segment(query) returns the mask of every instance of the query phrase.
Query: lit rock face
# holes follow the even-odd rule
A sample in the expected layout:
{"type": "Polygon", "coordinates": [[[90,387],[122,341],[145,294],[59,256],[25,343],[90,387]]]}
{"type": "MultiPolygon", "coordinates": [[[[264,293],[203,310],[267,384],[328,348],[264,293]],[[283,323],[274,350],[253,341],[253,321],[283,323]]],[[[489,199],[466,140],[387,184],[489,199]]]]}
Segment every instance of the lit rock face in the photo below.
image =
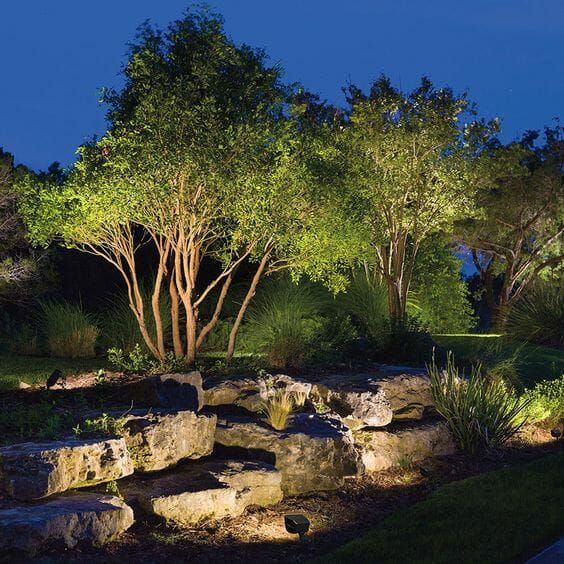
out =
{"type": "Polygon", "coordinates": [[[133,473],[133,464],[128,452],[123,438],[86,440],[72,438],[48,443],[23,443],[0,448],[0,483],[11,497],[23,500],[35,500],[70,489],[88,486],[107,481],[116,480],[133,473]]]}
{"type": "Polygon", "coordinates": [[[316,401],[321,401],[342,417],[344,423],[352,429],[367,427],[380,427],[388,425],[392,420],[407,419],[423,419],[425,410],[433,405],[429,378],[423,373],[399,367],[389,369],[372,373],[349,375],[331,375],[313,385],[312,398],[316,401]]]}
{"type": "Polygon", "coordinates": [[[215,429],[217,420],[216,415],[208,415],[198,414],[192,411],[156,410],[136,410],[125,416],[123,435],[136,471],[151,472],[161,470],[176,465],[181,459],[196,459],[211,454],[214,444],[215,429]]]}
{"type": "Polygon", "coordinates": [[[366,472],[377,472],[399,465],[402,461],[415,462],[431,457],[452,454],[456,451],[454,440],[445,422],[440,421],[426,424],[413,425],[407,426],[403,424],[393,430],[369,429],[358,430],[353,432],[355,445],[361,455],[363,464],[366,472]]]}
{"type": "Polygon", "coordinates": [[[262,406],[260,394],[260,386],[258,381],[250,378],[236,378],[227,380],[221,379],[211,380],[206,388],[203,392],[204,404],[209,406],[232,405],[244,408],[252,412],[256,412],[260,410],[262,406]]]}
{"type": "Polygon", "coordinates": [[[0,552],[22,551],[33,555],[45,545],[54,546],[60,545],[72,548],[81,543],[97,546],[109,541],[129,528],[134,522],[133,510],[121,500],[115,497],[81,493],[62,496],[42,504],[14,507],[0,511],[0,552]]]}
{"type": "Polygon", "coordinates": [[[252,462],[227,461],[225,462],[197,462],[188,464],[172,472],[153,477],[143,477],[136,480],[128,480],[121,490],[128,499],[136,499],[145,510],[167,520],[183,525],[195,525],[203,521],[216,520],[229,516],[233,517],[242,514],[249,505],[269,506],[282,500],[281,479],[280,473],[271,465],[252,462]]]}
{"type": "Polygon", "coordinates": [[[283,431],[276,431],[261,421],[249,418],[235,417],[219,421],[216,431],[216,443],[221,446],[217,452],[237,454],[246,458],[257,459],[272,464],[280,471],[282,479],[281,486],[285,495],[297,495],[313,491],[332,490],[342,486],[346,477],[357,475],[360,471],[359,459],[353,445],[351,432],[336,419],[304,414],[294,415],[288,428],[283,431]]]}

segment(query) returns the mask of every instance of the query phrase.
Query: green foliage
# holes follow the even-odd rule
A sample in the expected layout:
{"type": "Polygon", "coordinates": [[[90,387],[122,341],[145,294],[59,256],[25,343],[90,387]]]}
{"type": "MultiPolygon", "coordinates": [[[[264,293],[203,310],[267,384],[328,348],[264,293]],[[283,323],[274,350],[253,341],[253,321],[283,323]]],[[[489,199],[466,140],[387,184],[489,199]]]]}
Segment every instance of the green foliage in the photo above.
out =
{"type": "Polygon", "coordinates": [[[124,417],[115,417],[111,416],[104,412],[101,416],[93,419],[86,419],[81,427],[79,426],[75,427],[75,434],[80,435],[84,434],[89,435],[118,436],[123,434],[124,427],[126,420],[124,417]]]}
{"type": "Polygon", "coordinates": [[[550,381],[542,381],[536,384],[534,388],[525,390],[521,398],[527,405],[525,412],[529,422],[547,421],[554,424],[564,420],[564,375],[558,379],[550,381]]]}
{"type": "Polygon", "coordinates": [[[522,416],[529,405],[529,401],[521,401],[515,395],[503,382],[483,377],[479,366],[474,366],[468,380],[461,377],[450,352],[447,356],[446,366],[443,372],[438,368],[434,359],[428,367],[431,380],[431,390],[436,410],[445,418],[456,441],[461,449],[472,454],[482,449],[498,449],[519,430],[526,420],[522,416]]]}
{"type": "Polygon", "coordinates": [[[67,358],[86,358],[95,356],[95,346],[100,333],[93,317],[84,311],[82,306],[63,302],[48,301],[41,304],[43,331],[45,335],[48,348],[52,356],[67,358]]]}
{"type": "Polygon", "coordinates": [[[460,276],[461,261],[457,258],[447,238],[442,234],[434,234],[423,240],[416,259],[411,291],[411,309],[408,303],[408,308],[412,315],[416,316],[422,328],[432,333],[462,333],[470,331],[476,323],[469,297],[469,291],[467,286],[460,276]]]}
{"type": "Polygon", "coordinates": [[[56,410],[55,406],[46,401],[28,406],[24,405],[18,406],[2,406],[0,410],[0,442],[3,442],[4,437],[15,437],[20,440],[45,439],[55,439],[60,436],[61,432],[68,427],[70,419],[67,413],[56,410]]]}
{"type": "Polygon", "coordinates": [[[508,317],[506,329],[511,336],[520,340],[562,347],[564,346],[564,295],[563,286],[564,278],[560,278],[553,282],[538,282],[511,310],[508,317]]]}
{"type": "MultiPolygon", "coordinates": [[[[130,307],[128,297],[124,292],[112,299],[101,318],[102,337],[109,346],[121,349],[126,353],[131,352],[136,345],[140,344],[144,351],[147,352],[139,327],[137,320],[130,307]]],[[[155,321],[151,305],[152,284],[146,283],[140,285],[140,291],[144,307],[144,316],[148,331],[151,337],[155,342],[156,336],[155,321]]],[[[170,339],[171,325],[170,299],[168,294],[163,291],[159,297],[159,310],[165,339],[170,339]]]]}
{"type": "Polygon", "coordinates": [[[118,482],[116,480],[112,480],[106,483],[105,492],[110,495],[112,495],[118,498],[123,500],[124,498],[119,488],[118,482]]]}
{"type": "Polygon", "coordinates": [[[340,302],[345,310],[359,326],[363,334],[369,338],[377,345],[383,347],[388,338],[390,331],[390,322],[388,304],[387,289],[377,276],[367,274],[363,272],[358,272],[353,277],[346,291],[340,298],[340,302]]]}
{"type": "Polygon", "coordinates": [[[284,276],[266,283],[249,310],[245,334],[245,345],[249,350],[264,353],[270,366],[278,368],[301,368],[317,355],[332,348],[338,348],[351,338],[352,326],[341,318],[339,322],[341,326],[339,330],[328,318],[332,315],[333,302],[331,297],[324,289],[307,282],[296,284],[284,276]]]}
{"type": "Polygon", "coordinates": [[[127,353],[118,348],[113,348],[108,350],[108,361],[112,367],[119,371],[127,373],[144,373],[153,374],[167,372],[178,372],[187,368],[188,364],[184,358],[177,358],[171,353],[167,353],[164,359],[160,360],[156,359],[144,351],[140,344],[135,344],[132,350],[127,353]]]}

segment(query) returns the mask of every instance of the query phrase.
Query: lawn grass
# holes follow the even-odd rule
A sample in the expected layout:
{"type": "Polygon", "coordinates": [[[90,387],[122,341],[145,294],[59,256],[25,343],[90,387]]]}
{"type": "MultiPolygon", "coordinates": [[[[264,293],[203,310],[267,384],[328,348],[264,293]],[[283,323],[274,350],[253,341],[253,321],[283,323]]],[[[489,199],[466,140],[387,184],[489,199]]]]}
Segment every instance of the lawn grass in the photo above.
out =
{"type": "Polygon", "coordinates": [[[317,560],[319,562],[379,562],[458,563],[499,563],[521,561],[555,540],[564,532],[564,481],[562,475],[564,464],[564,453],[551,454],[524,465],[477,476],[443,486],[425,500],[395,513],[381,523],[379,527],[362,537],[317,560]]]}
{"type": "Polygon", "coordinates": [[[531,344],[519,344],[500,335],[478,334],[459,335],[433,335],[433,339],[441,347],[454,353],[455,360],[459,362],[473,362],[482,361],[489,356],[498,355],[509,357],[516,352],[519,359],[519,371],[522,382],[525,387],[531,387],[537,382],[543,380],[552,380],[560,377],[564,372],[564,352],[557,349],[531,344]]]}
{"type": "Polygon", "coordinates": [[[0,391],[13,389],[17,389],[21,381],[27,384],[44,383],[53,370],[57,368],[61,370],[65,376],[89,372],[103,368],[106,363],[105,359],[98,358],[90,359],[64,359],[45,357],[31,357],[0,354],[0,391]]]}

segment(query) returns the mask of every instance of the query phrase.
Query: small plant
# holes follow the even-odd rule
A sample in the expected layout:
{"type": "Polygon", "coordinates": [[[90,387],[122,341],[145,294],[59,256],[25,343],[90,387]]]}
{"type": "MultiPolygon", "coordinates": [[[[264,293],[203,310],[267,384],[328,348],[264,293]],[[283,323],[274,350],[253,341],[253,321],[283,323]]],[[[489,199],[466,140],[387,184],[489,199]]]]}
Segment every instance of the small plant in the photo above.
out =
{"type": "Polygon", "coordinates": [[[48,348],[52,356],[66,358],[86,358],[95,356],[95,345],[99,335],[99,331],[92,317],[84,311],[80,305],[50,301],[42,303],[42,322],[48,348]]]}
{"type": "Polygon", "coordinates": [[[97,434],[101,434],[105,436],[118,436],[123,434],[124,426],[126,421],[124,417],[120,417],[116,418],[105,413],[104,412],[101,416],[94,419],[86,419],[84,422],[84,427],[78,429],[79,433],[97,434]]]}
{"type": "Polygon", "coordinates": [[[149,371],[153,362],[149,354],[144,352],[139,344],[137,343],[130,352],[125,352],[120,348],[112,348],[108,350],[108,360],[112,367],[121,372],[141,373],[149,371]]]}
{"type": "Polygon", "coordinates": [[[263,403],[263,411],[266,416],[268,424],[274,429],[280,431],[286,429],[288,421],[288,419],[294,410],[295,407],[294,400],[292,393],[284,389],[275,389],[263,403]]]}
{"type": "Polygon", "coordinates": [[[431,382],[431,391],[436,409],[446,420],[460,448],[470,453],[474,453],[481,449],[497,449],[516,433],[525,422],[524,414],[530,401],[522,401],[501,381],[484,378],[479,365],[475,365],[468,380],[461,377],[454,363],[453,355],[449,351],[445,369],[441,371],[437,366],[434,358],[428,366],[431,382]]]}
{"type": "Polygon", "coordinates": [[[552,424],[557,424],[564,420],[564,376],[559,377],[561,378],[551,381],[540,381],[534,388],[525,390],[521,398],[527,405],[525,412],[530,422],[546,421],[552,424]]]}
{"type": "Polygon", "coordinates": [[[95,374],[95,385],[104,385],[106,382],[106,374],[104,370],[103,369],[99,369],[95,374]]]}
{"type": "Polygon", "coordinates": [[[314,407],[315,412],[320,415],[326,414],[327,413],[331,411],[331,408],[327,405],[326,405],[322,399],[318,399],[320,400],[315,400],[312,402],[314,407]]]}
{"type": "Polygon", "coordinates": [[[107,482],[105,490],[107,494],[112,495],[118,498],[124,500],[123,496],[120,491],[118,484],[116,480],[112,480],[108,482],[107,482]]]}
{"type": "MultiPolygon", "coordinates": [[[[56,410],[54,405],[46,401],[42,401],[41,403],[30,406],[3,407],[0,410],[0,437],[14,435],[20,439],[26,440],[31,439],[55,439],[69,426],[69,416],[63,412],[56,410]]],[[[0,438],[0,443],[4,440],[0,438]]]]}

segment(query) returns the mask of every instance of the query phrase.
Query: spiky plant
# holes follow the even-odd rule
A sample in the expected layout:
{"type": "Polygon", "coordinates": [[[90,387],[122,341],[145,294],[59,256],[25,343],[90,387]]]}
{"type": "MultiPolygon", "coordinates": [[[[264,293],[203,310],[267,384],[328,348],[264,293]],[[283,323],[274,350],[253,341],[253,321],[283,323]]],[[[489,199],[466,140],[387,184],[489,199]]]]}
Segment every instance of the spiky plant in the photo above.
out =
{"type": "Polygon", "coordinates": [[[483,377],[480,365],[474,365],[468,380],[461,376],[454,362],[453,354],[449,351],[444,371],[438,368],[434,358],[428,366],[431,383],[431,391],[436,410],[444,417],[460,448],[472,454],[482,449],[498,449],[519,430],[526,421],[524,415],[530,401],[521,401],[503,381],[483,377]]]}
{"type": "Polygon", "coordinates": [[[266,417],[267,423],[274,429],[280,431],[286,429],[288,423],[288,419],[294,410],[295,407],[293,394],[285,389],[274,389],[263,403],[263,411],[266,417]]]}

